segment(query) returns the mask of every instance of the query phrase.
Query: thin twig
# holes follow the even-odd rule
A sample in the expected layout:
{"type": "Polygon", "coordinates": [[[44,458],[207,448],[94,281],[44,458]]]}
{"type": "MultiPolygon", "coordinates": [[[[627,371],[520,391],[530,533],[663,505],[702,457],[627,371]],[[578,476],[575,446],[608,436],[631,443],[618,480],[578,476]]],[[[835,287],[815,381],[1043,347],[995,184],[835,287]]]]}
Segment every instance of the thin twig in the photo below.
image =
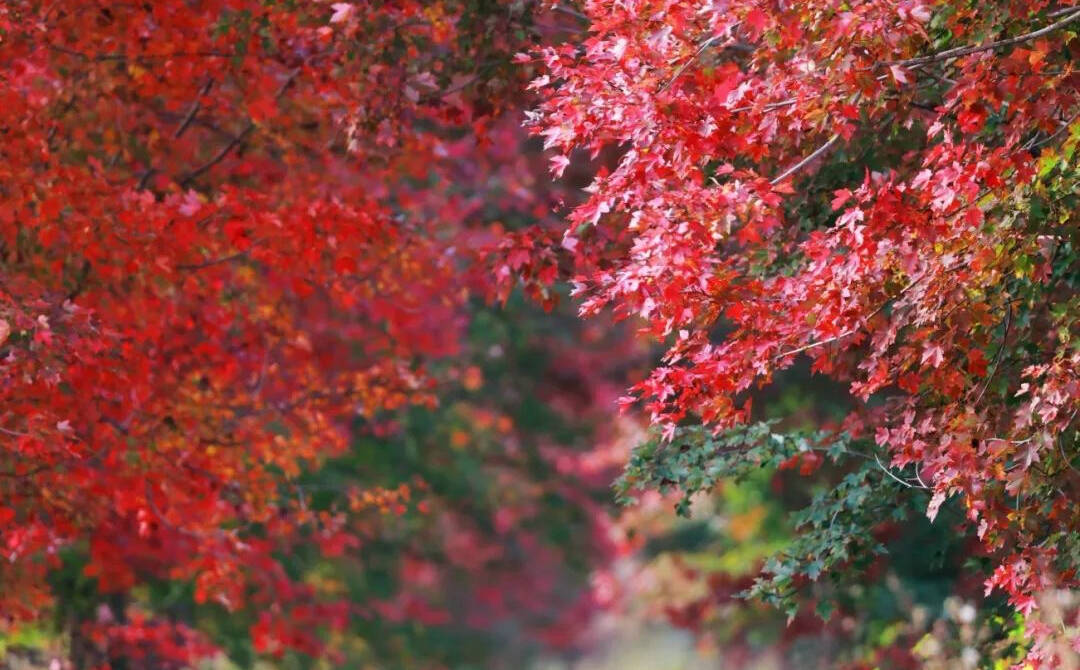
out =
{"type": "Polygon", "coordinates": [[[213,83],[213,79],[210,77],[201,89],[192,105],[174,134],[174,139],[179,139],[189,126],[190,126],[201,107],[201,102],[200,98],[208,94],[213,83]]]}
{"type": "Polygon", "coordinates": [[[193,271],[231,262],[247,257],[251,249],[261,243],[261,240],[255,240],[247,250],[235,253],[228,256],[218,258],[199,263],[191,264],[178,264],[175,269],[186,271],[193,271]]]}
{"type": "Polygon", "coordinates": [[[8,471],[0,471],[0,477],[9,478],[23,478],[32,476],[53,468],[51,465],[42,465],[35,468],[33,468],[24,472],[8,471]]]}
{"type": "Polygon", "coordinates": [[[815,348],[829,344],[849,336],[857,332],[858,328],[852,328],[842,333],[822,340],[815,341],[806,345],[787,351],[775,355],[773,359],[774,361],[788,356],[797,354],[815,348]]]}
{"type": "MultiPolygon", "coordinates": [[[[765,104],[762,108],[766,111],[771,111],[796,104],[797,100],[796,98],[791,98],[784,100],[765,104]]],[[[750,111],[754,110],[754,105],[745,105],[739,107],[731,108],[729,112],[736,113],[750,111]]]]}
{"type": "Polygon", "coordinates": [[[79,58],[88,62],[101,62],[118,61],[122,62],[158,59],[169,59],[185,57],[194,58],[228,58],[234,54],[217,51],[203,51],[181,52],[161,53],[155,54],[151,53],[130,55],[123,53],[88,54],[59,45],[50,43],[48,47],[55,51],[79,58]]]}
{"type": "Polygon", "coordinates": [[[785,179],[800,170],[830,149],[840,138],[839,133],[832,135],[829,140],[813,152],[792,166],[770,181],[770,185],[777,185],[785,179]]]}
{"type": "MultiPolygon", "coordinates": [[[[1080,470],[1073,466],[1070,459],[1066,454],[1063,446],[1060,440],[1064,433],[1064,431],[1055,436],[1054,441],[1059,450],[1065,464],[1070,469],[1076,474],[1080,474],[1080,470]]],[[[1067,425],[1071,424],[1078,411],[1074,411],[1065,424],[1067,425]]]]}
{"type": "Polygon", "coordinates": [[[986,392],[996,373],[1000,363],[1002,355],[1006,345],[1010,330],[1012,315],[1012,303],[1007,304],[1007,310],[1004,323],[1004,330],[1001,343],[998,348],[995,354],[991,371],[976,398],[975,403],[978,404],[981,400],[986,392]]]}
{"type": "Polygon", "coordinates": [[[157,173],[157,168],[150,167],[144,170],[135,187],[135,190],[143,190],[147,185],[152,176],[157,173]]]}
{"type": "Polygon", "coordinates": [[[917,486],[898,477],[882,464],[876,453],[874,455],[874,459],[880,469],[897,482],[908,488],[917,488],[917,486]]]}
{"type": "MultiPolygon", "coordinates": [[[[243,130],[209,160],[196,168],[180,179],[178,181],[181,187],[185,187],[192,181],[217,165],[255,129],[255,121],[249,121],[243,130]]],[[[275,100],[281,97],[299,74],[301,68],[294,68],[275,94],[275,100]]]]}
{"type": "Polygon", "coordinates": [[[196,168],[190,172],[179,181],[180,187],[185,187],[192,181],[214,167],[219,163],[254,130],[255,126],[254,122],[249,122],[246,127],[216,154],[209,160],[196,168]]]}
{"type": "MultiPolygon", "coordinates": [[[[774,185],[778,184],[788,177],[797,172],[830,149],[840,138],[839,133],[834,133],[827,142],[803,159],[783,172],[778,176],[771,180],[770,184],[774,185]]],[[[861,98],[861,93],[857,92],[850,100],[850,104],[857,105],[861,98]]]]}
{"type": "Polygon", "coordinates": [[[1064,122],[1056,131],[1042,140],[1034,141],[1034,139],[1025,144],[1022,148],[1029,151],[1052,142],[1068,129],[1073,122],[1078,118],[1080,118],[1080,113],[1077,113],[1064,122]]]}
{"type": "Polygon", "coordinates": [[[589,17],[583,13],[561,4],[553,7],[554,11],[563,13],[574,17],[585,22],[589,22],[589,17]]]}
{"type": "MultiPolygon", "coordinates": [[[[855,326],[840,334],[821,340],[816,341],[800,347],[777,354],[773,358],[774,361],[834,342],[854,334],[858,331],[860,326],[855,326]]],[[[929,273],[925,273],[912,280],[895,295],[883,302],[876,308],[864,317],[862,321],[867,321],[881,311],[887,305],[891,302],[902,296],[924,278],[929,273]]]]}
{"type": "Polygon", "coordinates": [[[720,35],[714,35],[703,42],[691,57],[679,67],[669,79],[661,85],[657,92],[661,93],[671,86],[683,73],[704,51],[721,37],[720,35]]]}

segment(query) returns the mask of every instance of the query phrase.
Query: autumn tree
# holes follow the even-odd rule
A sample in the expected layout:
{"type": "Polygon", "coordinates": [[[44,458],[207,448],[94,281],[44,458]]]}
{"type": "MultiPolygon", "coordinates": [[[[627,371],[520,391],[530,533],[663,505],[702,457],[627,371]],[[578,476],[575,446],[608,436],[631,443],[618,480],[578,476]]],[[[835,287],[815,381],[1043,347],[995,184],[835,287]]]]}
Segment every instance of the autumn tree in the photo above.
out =
{"type": "MultiPolygon", "coordinates": [[[[449,615],[414,593],[378,593],[360,602],[301,569],[360,560],[406,576],[453,571],[412,554],[424,533],[380,535],[398,518],[424,529],[439,560],[472,560],[458,571],[475,575],[491,566],[511,531],[547,552],[548,540],[513,524],[544,520],[575,487],[557,479],[535,445],[505,462],[498,486],[469,481],[441,486],[417,454],[405,460],[417,471],[402,477],[396,451],[421,438],[432,462],[463,475],[474,433],[508,435],[521,430],[490,407],[434,409],[439,396],[482,385],[466,336],[476,309],[469,296],[492,297],[509,289],[486,268],[515,218],[545,217],[556,197],[518,147],[523,136],[516,110],[526,75],[509,57],[538,38],[532,3],[457,2],[313,3],[203,2],[7,2],[0,6],[0,152],[0,440],[0,521],[6,559],[0,571],[0,604],[9,627],[57,616],[69,634],[73,666],[182,667],[213,648],[177,605],[218,608],[217,633],[239,631],[257,653],[334,654],[345,631],[363,617],[436,625],[449,615]],[[438,422],[438,441],[400,417],[411,408],[438,422]],[[458,435],[446,427],[466,416],[488,426],[458,435]],[[465,528],[491,522],[495,504],[509,529],[465,528]],[[539,471],[530,499],[515,483],[539,471]],[[330,459],[338,470],[314,475],[330,459]],[[374,463],[355,465],[374,448],[374,463]],[[502,500],[514,488],[523,498],[502,500]]],[[[534,566],[560,579],[555,550],[534,566]]],[[[526,574],[506,562],[507,579],[526,574]]],[[[588,514],[570,526],[590,527],[588,514]]]]}
{"type": "Polygon", "coordinates": [[[646,332],[667,345],[663,359],[625,402],[643,404],[658,434],[632,458],[623,488],[679,489],[687,496],[763,466],[792,465],[809,475],[831,460],[841,471],[799,517],[800,531],[792,546],[769,561],[749,591],[796,614],[807,603],[831,599],[821,575],[852,577],[881,544],[878,532],[891,515],[907,519],[910,506],[977,539],[970,554],[986,558],[985,593],[1002,593],[1027,620],[1028,662],[1056,668],[1079,638],[1072,612],[1056,625],[1039,617],[1040,594],[1076,586],[1077,415],[1080,410],[1080,371],[1075,149],[1080,138],[1075,60],[1080,9],[1064,2],[714,2],[594,0],[576,10],[588,36],[521,55],[543,99],[527,123],[551,151],[554,175],[579,161],[615,152],[618,160],[590,183],[587,200],[570,212],[560,248],[575,257],[583,314],[607,309],[643,321],[646,332]],[[765,423],[749,399],[799,362],[845,386],[850,407],[841,421],[799,434],[765,423]],[[957,505],[961,520],[938,515],[945,505],[957,505]]]}

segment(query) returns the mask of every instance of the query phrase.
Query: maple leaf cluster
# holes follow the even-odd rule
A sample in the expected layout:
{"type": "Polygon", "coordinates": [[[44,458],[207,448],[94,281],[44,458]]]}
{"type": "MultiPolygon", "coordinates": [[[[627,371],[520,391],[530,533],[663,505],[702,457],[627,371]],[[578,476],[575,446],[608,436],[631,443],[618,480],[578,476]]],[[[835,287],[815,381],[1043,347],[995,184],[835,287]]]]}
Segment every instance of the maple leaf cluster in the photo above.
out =
{"type": "MultiPolygon", "coordinates": [[[[843,500],[806,528],[832,533],[829,515],[856,513],[894,489],[927,492],[924,510],[932,521],[949,498],[959,499],[965,523],[998,567],[986,576],[986,591],[1002,590],[1020,613],[1031,613],[1040,592],[1076,586],[1076,460],[1080,373],[1075,151],[1079,137],[1076,59],[1080,6],[1042,1],[973,3],[895,0],[858,3],[642,0],[611,2],[583,2],[588,37],[521,55],[539,74],[532,84],[543,97],[527,124],[552,152],[555,176],[577,161],[617,154],[587,187],[588,198],[570,212],[562,245],[576,256],[576,293],[587,316],[611,306],[619,317],[634,317],[667,346],[663,361],[633,390],[662,438],[674,450],[694,424],[717,436],[738,430],[754,417],[749,396],[806,358],[815,372],[846,384],[852,408],[833,434],[803,443],[805,448],[844,456],[848,439],[872,467],[849,484],[863,501],[843,500]]],[[[630,472],[628,485],[680,485],[692,492],[740,467],[696,436],[686,457],[652,445],[630,472]]],[[[823,565],[839,568],[852,558],[846,547],[839,556],[813,549],[811,568],[767,564],[768,592],[781,602],[820,574],[823,565]]],[[[1028,660],[1052,666],[1061,660],[1037,644],[1028,660]]],[[[774,447],[756,462],[789,458],[774,447]]],[[[808,473],[821,461],[797,455],[808,473]]]]}

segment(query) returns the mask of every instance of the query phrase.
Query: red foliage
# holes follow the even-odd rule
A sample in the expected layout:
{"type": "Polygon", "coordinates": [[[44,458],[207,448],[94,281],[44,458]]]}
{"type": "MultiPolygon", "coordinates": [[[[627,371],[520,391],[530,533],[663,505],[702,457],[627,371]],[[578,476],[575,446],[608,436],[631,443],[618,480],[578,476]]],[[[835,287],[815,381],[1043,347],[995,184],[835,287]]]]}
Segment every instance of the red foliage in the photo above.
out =
{"type": "Polygon", "coordinates": [[[1074,209],[1060,203],[1076,172],[1054,186],[1056,155],[1070,156],[1076,142],[1077,84],[1072,60],[1079,9],[1041,2],[1000,2],[971,6],[918,0],[775,2],[744,1],[600,0],[583,3],[590,31],[584,42],[543,48],[520,60],[537,64],[543,101],[528,123],[556,154],[552,172],[561,174],[569,158],[619,148],[617,167],[594,178],[586,201],[572,210],[562,246],[578,256],[577,292],[588,315],[610,305],[618,316],[638,316],[652,334],[670,343],[662,364],[634,389],[657,427],[669,432],[690,416],[721,431],[748,419],[747,394],[804,355],[818,372],[847,383],[856,406],[844,425],[849,434],[871,436],[890,454],[892,467],[913,465],[933,495],[928,512],[932,520],[947,497],[959,495],[984,547],[1003,562],[986,587],[1003,589],[1017,608],[1027,613],[1037,590],[1076,584],[1043,544],[1073,530],[1080,518],[1064,509],[1076,488],[1069,459],[1056,444],[1075,434],[1080,402],[1074,209]],[[845,161],[882,166],[856,175],[844,174],[845,161]]]}
{"type": "MultiPolygon", "coordinates": [[[[324,602],[311,586],[291,580],[275,557],[312,537],[325,556],[336,557],[359,542],[340,514],[310,511],[293,478],[346,449],[349,423],[412,404],[432,405],[436,386],[428,362],[458,352],[468,290],[490,291],[487,276],[470,265],[473,251],[491,242],[484,229],[469,229],[482,207],[502,199],[547,212],[543,191],[522,182],[516,125],[497,120],[517,77],[487,62],[507,63],[518,12],[476,13],[462,2],[268,3],[257,0],[168,1],[139,4],[63,1],[48,3],[17,1],[0,6],[0,153],[0,434],[4,570],[0,572],[0,609],[19,620],[39,617],[53,595],[45,579],[65,547],[83,548],[90,558],[85,570],[103,591],[125,591],[148,579],[194,580],[196,600],[263,612],[253,633],[258,650],[320,652],[319,627],[340,628],[350,612],[345,604],[324,602]]],[[[405,490],[356,492],[356,504],[399,507],[410,498],[405,490]]],[[[133,624],[117,643],[142,647],[159,638],[133,624]]],[[[431,617],[405,602],[404,617],[431,617]]]]}
{"type": "Polygon", "coordinates": [[[93,644],[106,661],[105,668],[112,660],[123,659],[132,670],[150,669],[179,670],[190,667],[201,658],[213,654],[216,650],[200,635],[185,625],[151,620],[137,614],[130,620],[122,622],[96,622],[84,624],[82,635],[93,644]]]}

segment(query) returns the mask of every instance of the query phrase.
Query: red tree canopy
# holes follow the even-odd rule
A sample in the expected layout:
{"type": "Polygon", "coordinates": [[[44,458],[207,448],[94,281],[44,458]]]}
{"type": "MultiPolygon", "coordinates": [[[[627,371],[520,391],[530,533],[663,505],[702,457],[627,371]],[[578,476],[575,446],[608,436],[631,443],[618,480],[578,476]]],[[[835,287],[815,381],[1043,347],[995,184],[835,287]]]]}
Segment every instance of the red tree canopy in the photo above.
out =
{"type": "MultiPolygon", "coordinates": [[[[231,0],[134,4],[9,2],[0,9],[0,125],[3,135],[0,199],[0,432],[4,441],[0,480],[5,566],[0,572],[0,608],[15,620],[39,618],[54,594],[47,580],[66,547],[84,544],[90,556],[84,571],[106,592],[123,592],[149,579],[195,580],[196,600],[263,609],[255,646],[320,652],[315,625],[344,626],[345,603],[327,603],[285,571],[277,557],[313,540],[332,556],[358,542],[342,513],[311,510],[295,477],[347,449],[351,423],[410,405],[433,406],[437,382],[430,363],[459,352],[467,293],[495,291],[472,257],[492,241],[477,210],[508,200],[527,212],[546,211],[546,189],[530,190],[514,147],[518,124],[498,121],[506,100],[521,89],[509,58],[527,36],[527,14],[454,2],[296,4],[231,0]]],[[[350,493],[353,509],[409,501],[407,489],[350,493]]]]}
{"type": "MultiPolygon", "coordinates": [[[[954,3],[917,0],[871,2],[605,1],[583,3],[590,34],[582,42],[544,48],[521,60],[536,63],[543,101],[528,123],[557,154],[552,162],[556,176],[581,153],[619,152],[617,164],[591,182],[588,200],[573,210],[562,244],[578,256],[577,292],[588,315],[610,306],[620,315],[640,317],[668,346],[662,364],[633,389],[666,441],[687,439],[695,423],[717,436],[755,419],[747,395],[805,357],[818,372],[848,385],[852,408],[844,424],[810,448],[845,450],[838,441],[864,438],[878,448],[884,485],[928,490],[930,520],[950,496],[960,497],[967,521],[999,567],[986,580],[987,591],[1002,589],[1020,612],[1031,612],[1037,591],[1076,585],[1076,432],[1080,407],[1080,371],[1075,149],[1080,137],[1076,35],[1080,8],[1049,2],[954,3]]],[[[687,489],[718,473],[681,461],[687,489]]],[[[773,570],[774,596],[783,600],[793,574],[773,570]]],[[[661,446],[638,463],[663,458],[661,446]]],[[[675,483],[653,471],[660,484],[675,483]]]]}

